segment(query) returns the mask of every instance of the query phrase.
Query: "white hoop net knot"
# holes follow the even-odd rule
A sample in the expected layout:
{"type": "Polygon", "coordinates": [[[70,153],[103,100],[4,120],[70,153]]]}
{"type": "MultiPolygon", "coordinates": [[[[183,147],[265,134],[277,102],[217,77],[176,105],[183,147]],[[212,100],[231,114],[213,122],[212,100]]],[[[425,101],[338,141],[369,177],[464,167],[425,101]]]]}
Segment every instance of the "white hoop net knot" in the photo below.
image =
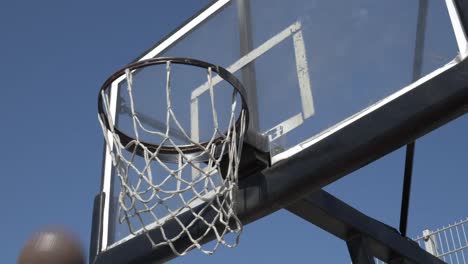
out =
{"type": "Polygon", "coordinates": [[[220,244],[230,247],[237,245],[242,228],[242,224],[236,215],[234,194],[237,187],[241,148],[246,125],[246,114],[244,109],[236,110],[239,92],[233,88],[232,105],[226,106],[231,108],[229,124],[227,128],[219,128],[214,102],[215,102],[211,68],[207,68],[207,82],[211,104],[214,130],[208,142],[201,143],[189,136],[175,115],[171,105],[171,61],[166,63],[166,80],[165,87],[167,111],[161,115],[165,118],[165,131],[148,129],[135,109],[134,97],[133,76],[136,71],[127,69],[122,76],[126,78],[127,86],[126,95],[129,100],[127,110],[132,122],[131,140],[124,141],[120,130],[114,125],[115,115],[110,108],[110,92],[103,89],[100,94],[105,113],[99,117],[108,150],[112,158],[114,169],[118,179],[120,190],[118,201],[119,223],[127,225],[130,233],[134,235],[146,234],[153,247],[169,246],[176,255],[183,255],[193,248],[197,248],[207,254],[213,254],[220,244]],[[181,133],[192,150],[187,152],[187,145],[178,146],[171,134],[174,129],[179,138],[181,133]],[[212,237],[216,236],[214,242],[205,245],[208,236],[212,237]],[[177,244],[177,240],[184,240],[183,244],[177,244]],[[151,138],[151,144],[145,143],[151,138]],[[168,155],[168,148],[172,149],[168,155]]]}

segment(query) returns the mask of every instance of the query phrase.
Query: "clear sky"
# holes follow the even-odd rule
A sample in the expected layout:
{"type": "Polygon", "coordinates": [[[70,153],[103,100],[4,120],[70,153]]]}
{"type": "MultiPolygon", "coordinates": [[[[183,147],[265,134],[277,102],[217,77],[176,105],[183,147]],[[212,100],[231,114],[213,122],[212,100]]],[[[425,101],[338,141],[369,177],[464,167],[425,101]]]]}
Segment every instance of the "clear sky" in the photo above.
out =
{"type": "MultiPolygon", "coordinates": [[[[93,198],[99,192],[103,141],[97,117],[97,95],[101,84],[111,73],[127,64],[207,4],[209,1],[184,1],[180,0],[131,2],[127,1],[46,1],[5,1],[0,4],[0,77],[2,84],[0,95],[1,127],[0,176],[2,180],[0,195],[3,206],[0,221],[2,263],[14,263],[23,243],[35,231],[47,225],[63,225],[78,235],[87,251],[89,244],[93,198]]],[[[468,216],[467,196],[468,184],[468,119],[463,116],[417,141],[408,231],[410,237],[418,236],[426,228],[433,229],[452,223],[468,216]]],[[[185,257],[175,259],[173,263],[251,263],[255,262],[276,263],[349,263],[349,256],[344,242],[286,211],[282,210],[245,227],[240,244],[236,249],[222,248],[211,258],[195,250],[185,257]]],[[[404,149],[400,149],[334,183],[326,189],[339,198],[372,217],[397,228],[399,219],[404,158],[404,149]]],[[[453,37],[445,40],[436,37],[427,43],[430,51],[433,45],[449,51],[454,46],[453,37]]],[[[431,26],[434,32],[442,32],[448,28],[431,26]]],[[[432,4],[444,1],[428,1],[432,4]]]]}

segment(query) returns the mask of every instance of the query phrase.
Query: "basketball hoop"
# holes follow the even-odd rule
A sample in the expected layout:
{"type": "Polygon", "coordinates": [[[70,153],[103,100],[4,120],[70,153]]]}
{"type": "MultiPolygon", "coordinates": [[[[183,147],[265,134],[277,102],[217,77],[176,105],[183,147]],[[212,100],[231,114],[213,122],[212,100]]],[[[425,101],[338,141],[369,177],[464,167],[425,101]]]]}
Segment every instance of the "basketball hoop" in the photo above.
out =
{"type": "Polygon", "coordinates": [[[243,225],[236,216],[234,192],[237,187],[238,171],[244,136],[248,123],[248,112],[245,89],[237,78],[224,68],[199,60],[184,58],[165,57],[138,61],[118,71],[105,81],[100,91],[98,102],[98,116],[103,132],[108,152],[112,158],[114,168],[119,179],[120,191],[118,200],[119,208],[119,221],[128,225],[129,230],[133,235],[146,234],[153,247],[169,245],[176,255],[183,255],[191,249],[195,247],[208,254],[212,254],[220,244],[230,247],[236,246],[243,225]],[[171,67],[176,64],[206,69],[206,83],[210,99],[214,130],[208,140],[201,141],[190,136],[186,127],[182,126],[172,108],[171,93],[171,67]],[[134,86],[133,78],[136,73],[146,67],[165,64],[166,77],[165,86],[165,99],[168,109],[160,115],[166,120],[163,131],[148,128],[141,120],[141,115],[135,109],[136,103],[133,96],[134,86]],[[233,89],[231,105],[227,106],[231,109],[227,127],[219,127],[217,112],[214,105],[214,74],[228,83],[233,89]],[[125,131],[116,124],[116,114],[109,103],[111,94],[118,92],[113,83],[126,81],[126,92],[129,99],[128,110],[132,125],[131,131],[125,131]],[[209,232],[214,232],[217,238],[217,242],[211,250],[203,249],[202,240],[209,232]],[[174,244],[184,233],[191,239],[191,245],[183,249],[176,248],[174,244]],[[207,230],[202,237],[193,237],[190,233],[190,226],[201,224],[207,230]],[[179,226],[179,233],[171,235],[164,229],[164,223],[175,220],[179,226]],[[165,241],[156,244],[147,231],[159,229],[165,241]],[[178,145],[171,132],[176,129],[188,144],[178,145]],[[181,213],[193,213],[193,220],[186,222],[179,218],[181,213]],[[203,211],[209,207],[215,211],[217,215],[204,218],[203,211]],[[224,238],[228,234],[235,234],[234,242],[229,242],[224,238]],[[168,210],[165,216],[158,215],[157,210],[168,210]],[[192,176],[187,178],[187,168],[191,168],[192,176]],[[172,208],[175,199],[180,207],[172,208]],[[240,110],[238,98],[242,99],[240,110]],[[177,182],[169,187],[169,182],[177,182]],[[153,223],[147,224],[149,217],[153,223]],[[139,223],[139,227],[134,226],[135,222],[139,223]],[[164,172],[156,175],[155,171],[164,172]]]}

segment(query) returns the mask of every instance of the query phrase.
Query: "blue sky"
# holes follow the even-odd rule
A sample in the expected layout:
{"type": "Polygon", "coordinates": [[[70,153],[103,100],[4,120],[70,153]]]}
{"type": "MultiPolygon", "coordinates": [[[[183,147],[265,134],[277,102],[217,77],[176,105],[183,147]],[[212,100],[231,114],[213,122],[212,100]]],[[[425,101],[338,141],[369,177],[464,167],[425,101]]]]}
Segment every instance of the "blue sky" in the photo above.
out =
{"type": "MultiPolygon", "coordinates": [[[[0,75],[2,82],[0,101],[3,122],[0,131],[2,146],[0,158],[2,185],[0,199],[4,203],[0,224],[3,263],[14,263],[23,243],[35,231],[47,225],[63,225],[78,235],[87,251],[89,244],[93,198],[99,192],[103,140],[97,117],[97,94],[101,84],[113,71],[127,64],[208,3],[210,1],[191,1],[173,0],[136,2],[120,1],[9,1],[0,4],[0,75]]],[[[416,237],[425,228],[434,229],[468,216],[467,196],[468,176],[468,119],[462,117],[422,138],[417,142],[408,231],[410,237],[416,237]]],[[[345,243],[283,210],[247,226],[236,249],[221,248],[212,258],[193,250],[187,257],[175,259],[173,263],[232,263],[261,261],[271,263],[303,263],[307,262],[330,263],[350,263],[345,243]]],[[[326,188],[334,195],[367,214],[398,228],[404,157],[404,149],[400,149],[340,180],[326,188]]],[[[435,46],[451,50],[453,39],[448,39],[446,43],[434,35],[434,41],[429,41],[429,49],[435,46]]],[[[447,30],[433,25],[434,32],[447,30]]]]}

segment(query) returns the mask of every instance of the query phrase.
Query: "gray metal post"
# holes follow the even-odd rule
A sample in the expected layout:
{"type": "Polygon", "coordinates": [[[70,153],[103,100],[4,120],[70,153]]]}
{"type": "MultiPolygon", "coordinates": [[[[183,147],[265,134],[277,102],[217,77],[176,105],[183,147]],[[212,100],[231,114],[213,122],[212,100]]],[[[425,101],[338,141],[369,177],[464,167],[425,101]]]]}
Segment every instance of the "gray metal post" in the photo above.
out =
{"type": "Polygon", "coordinates": [[[423,231],[424,241],[426,251],[430,253],[435,256],[439,255],[438,254],[437,251],[437,247],[431,232],[431,231],[427,229],[423,231]]]}
{"type": "Polygon", "coordinates": [[[346,241],[346,242],[352,261],[353,264],[375,264],[374,258],[371,253],[369,249],[367,238],[359,234],[354,236],[350,239],[346,241]]]}

